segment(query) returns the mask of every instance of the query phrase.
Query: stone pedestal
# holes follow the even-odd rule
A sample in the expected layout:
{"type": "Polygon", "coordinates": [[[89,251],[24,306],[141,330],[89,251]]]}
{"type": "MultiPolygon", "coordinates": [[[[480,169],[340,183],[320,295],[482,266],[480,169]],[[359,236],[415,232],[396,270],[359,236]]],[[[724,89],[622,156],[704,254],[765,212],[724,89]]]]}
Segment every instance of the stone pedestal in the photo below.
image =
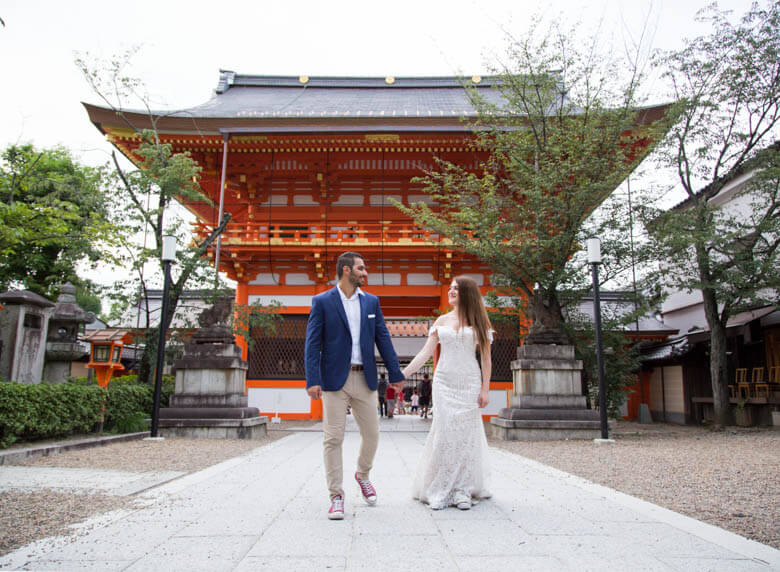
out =
{"type": "Polygon", "coordinates": [[[574,347],[569,345],[543,344],[526,344],[518,348],[518,359],[511,363],[513,374],[513,394],[511,400],[511,407],[502,409],[498,416],[491,420],[492,435],[503,440],[539,440],[592,439],[600,437],[600,424],[598,411],[586,409],[586,398],[581,393],[581,381],[582,361],[574,359],[574,347]]]}
{"type": "Polygon", "coordinates": [[[184,357],[175,363],[176,374],[174,395],[170,398],[170,407],[160,410],[159,431],[162,436],[220,438],[259,439],[266,435],[267,417],[260,416],[257,408],[249,407],[245,391],[247,363],[241,359],[241,350],[229,339],[214,337],[210,330],[207,336],[194,336],[194,343],[185,346],[184,357]]]}

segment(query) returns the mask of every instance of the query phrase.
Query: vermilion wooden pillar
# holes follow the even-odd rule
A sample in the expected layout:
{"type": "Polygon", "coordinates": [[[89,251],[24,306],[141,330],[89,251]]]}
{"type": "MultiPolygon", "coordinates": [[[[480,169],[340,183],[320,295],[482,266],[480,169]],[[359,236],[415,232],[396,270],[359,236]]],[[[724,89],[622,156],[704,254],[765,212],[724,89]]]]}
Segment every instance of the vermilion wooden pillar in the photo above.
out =
{"type": "MultiPolygon", "coordinates": [[[[236,289],[236,296],[235,300],[237,304],[248,305],[248,293],[247,284],[244,282],[238,282],[236,289]]],[[[236,336],[236,345],[241,348],[243,361],[248,359],[248,344],[246,339],[242,336],[236,336]]]]}

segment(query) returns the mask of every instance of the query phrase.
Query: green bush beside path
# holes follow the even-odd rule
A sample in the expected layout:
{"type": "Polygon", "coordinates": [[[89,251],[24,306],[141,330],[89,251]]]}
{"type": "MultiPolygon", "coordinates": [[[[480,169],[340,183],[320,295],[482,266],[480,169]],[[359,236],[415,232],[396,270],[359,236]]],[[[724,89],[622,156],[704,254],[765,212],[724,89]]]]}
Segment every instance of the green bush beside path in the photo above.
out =
{"type": "MultiPolygon", "coordinates": [[[[55,384],[43,383],[34,385],[11,382],[0,382],[0,448],[5,448],[18,441],[32,441],[92,432],[96,429],[105,402],[104,430],[124,432],[127,428],[138,427],[139,421],[151,416],[153,405],[153,387],[137,383],[134,375],[112,379],[107,391],[85,378],[78,378],[66,383],[55,384]]],[[[173,391],[173,377],[165,377],[163,383],[161,407],[167,406],[169,397],[173,391]]]]}

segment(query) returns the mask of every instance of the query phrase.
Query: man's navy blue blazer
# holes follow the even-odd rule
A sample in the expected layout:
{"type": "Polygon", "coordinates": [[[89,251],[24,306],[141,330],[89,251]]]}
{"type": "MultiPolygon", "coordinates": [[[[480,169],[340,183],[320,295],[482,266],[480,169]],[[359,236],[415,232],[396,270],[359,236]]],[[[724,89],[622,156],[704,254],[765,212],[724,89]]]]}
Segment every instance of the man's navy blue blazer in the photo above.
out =
{"type": "MultiPolygon", "coordinates": [[[[330,290],[314,296],[307,326],[305,346],[306,387],[321,386],[323,391],[336,391],[342,388],[349,374],[352,349],[352,339],[342,301],[338,289],[335,287],[330,290]]],[[[378,385],[374,345],[378,348],[388,370],[391,383],[402,381],[404,377],[400,370],[399,363],[391,342],[391,338],[384,321],[378,298],[361,290],[359,298],[361,310],[360,337],[360,345],[366,381],[371,390],[376,390],[378,385]]]]}

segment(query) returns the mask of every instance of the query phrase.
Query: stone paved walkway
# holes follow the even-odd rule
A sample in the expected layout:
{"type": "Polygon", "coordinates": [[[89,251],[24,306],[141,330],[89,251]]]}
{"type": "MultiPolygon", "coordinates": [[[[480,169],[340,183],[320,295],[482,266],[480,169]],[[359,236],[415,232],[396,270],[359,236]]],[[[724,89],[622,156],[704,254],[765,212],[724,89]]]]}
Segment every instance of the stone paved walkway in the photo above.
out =
{"type": "Polygon", "coordinates": [[[503,451],[491,449],[494,497],[465,512],[453,508],[435,512],[410,498],[410,485],[426,433],[390,429],[383,432],[372,478],[378,490],[379,502],[374,508],[364,505],[349,477],[357,455],[360,435],[348,431],[345,441],[346,520],[338,522],[327,521],[320,432],[298,432],[247,454],[164,484],[138,495],[139,508],[115,512],[81,525],[72,537],[43,540],[0,558],[0,568],[27,570],[210,570],[282,570],[461,571],[514,570],[753,571],[780,570],[780,551],[503,451]]]}

